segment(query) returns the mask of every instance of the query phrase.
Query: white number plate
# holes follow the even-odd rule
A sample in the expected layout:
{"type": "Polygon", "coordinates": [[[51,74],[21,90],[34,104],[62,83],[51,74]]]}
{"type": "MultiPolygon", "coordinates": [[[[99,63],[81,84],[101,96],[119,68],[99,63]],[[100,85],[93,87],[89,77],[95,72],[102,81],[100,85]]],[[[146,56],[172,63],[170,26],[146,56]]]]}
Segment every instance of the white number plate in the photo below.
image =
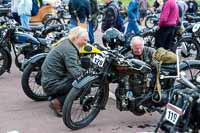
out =
{"type": "Polygon", "coordinates": [[[176,124],[179,118],[183,113],[182,114],[182,109],[176,106],[169,103],[168,103],[166,107],[167,108],[165,116],[165,119],[172,123],[172,124],[176,124]]]}
{"type": "Polygon", "coordinates": [[[105,60],[105,58],[99,55],[95,55],[93,58],[93,63],[99,66],[99,67],[103,67],[105,60]]]}

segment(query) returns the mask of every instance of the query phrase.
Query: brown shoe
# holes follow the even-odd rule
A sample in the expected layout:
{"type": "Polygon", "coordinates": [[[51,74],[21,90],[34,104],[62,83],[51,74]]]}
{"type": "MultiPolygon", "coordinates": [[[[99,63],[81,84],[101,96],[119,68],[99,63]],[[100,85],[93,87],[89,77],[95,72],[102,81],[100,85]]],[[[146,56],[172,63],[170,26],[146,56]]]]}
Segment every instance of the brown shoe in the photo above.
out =
{"type": "Polygon", "coordinates": [[[58,99],[54,99],[50,101],[49,107],[53,110],[56,115],[56,116],[61,117],[62,117],[62,109],[61,104],[58,99]]]}

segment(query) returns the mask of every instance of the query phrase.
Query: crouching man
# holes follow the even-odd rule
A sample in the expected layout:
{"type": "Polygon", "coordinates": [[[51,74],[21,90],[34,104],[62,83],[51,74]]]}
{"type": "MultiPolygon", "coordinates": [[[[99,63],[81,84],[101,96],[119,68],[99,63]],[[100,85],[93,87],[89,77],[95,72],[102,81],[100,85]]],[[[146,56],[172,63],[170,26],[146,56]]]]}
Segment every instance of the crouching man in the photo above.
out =
{"type": "Polygon", "coordinates": [[[72,87],[72,82],[83,73],[84,69],[81,66],[80,60],[79,56],[80,50],[88,41],[88,34],[87,30],[80,27],[74,27],[69,33],[68,37],[62,40],[58,46],[57,46],[52,50],[50,52],[46,58],[42,66],[42,78],[41,80],[44,91],[49,97],[50,99],[50,106],[56,114],[57,116],[61,117],[62,115],[62,106],[64,102],[66,96],[72,87]]]}

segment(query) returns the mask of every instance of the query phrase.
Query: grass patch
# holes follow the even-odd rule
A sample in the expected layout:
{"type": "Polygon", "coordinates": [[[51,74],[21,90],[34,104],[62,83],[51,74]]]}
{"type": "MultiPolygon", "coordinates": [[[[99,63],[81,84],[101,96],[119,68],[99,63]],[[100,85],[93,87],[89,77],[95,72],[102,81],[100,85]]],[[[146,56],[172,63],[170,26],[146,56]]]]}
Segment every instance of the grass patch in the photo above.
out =
{"type": "MultiPolygon", "coordinates": [[[[119,0],[122,1],[124,6],[127,7],[128,7],[128,5],[130,1],[131,0],[119,0]]],[[[148,0],[149,3],[152,7],[153,3],[154,0],[148,0]]],[[[103,3],[105,1],[103,0],[97,0],[99,3],[103,3]]],[[[198,4],[200,4],[200,0],[196,0],[198,4]]],[[[115,0],[113,0],[113,1],[114,1],[115,0]]]]}
{"type": "MultiPolygon", "coordinates": [[[[128,7],[128,5],[130,1],[131,0],[119,0],[122,1],[124,6],[128,7]]],[[[148,0],[149,4],[152,5],[153,4],[153,0],[148,0]]],[[[104,3],[104,0],[97,0],[99,4],[100,3],[104,3]]],[[[116,0],[112,0],[114,1],[116,0]]],[[[199,1],[200,1],[200,0],[199,0],[199,1]]]]}

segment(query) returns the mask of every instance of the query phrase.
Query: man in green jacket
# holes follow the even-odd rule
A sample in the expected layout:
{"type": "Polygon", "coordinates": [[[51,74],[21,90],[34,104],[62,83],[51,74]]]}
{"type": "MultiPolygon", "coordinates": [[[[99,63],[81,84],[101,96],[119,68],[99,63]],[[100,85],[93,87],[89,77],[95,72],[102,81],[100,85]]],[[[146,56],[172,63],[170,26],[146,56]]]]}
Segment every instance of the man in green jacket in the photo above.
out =
{"type": "Polygon", "coordinates": [[[131,50],[127,55],[130,57],[141,60],[149,64],[150,64],[154,65],[151,63],[154,63],[153,59],[153,55],[155,51],[155,49],[153,48],[144,46],[144,42],[143,38],[139,37],[140,36],[137,36],[133,37],[130,43],[131,50]]]}
{"type": "Polygon", "coordinates": [[[59,45],[52,50],[50,52],[46,58],[42,66],[42,80],[41,80],[44,91],[48,96],[50,96],[51,101],[50,102],[50,107],[53,109],[57,116],[62,116],[62,106],[64,102],[66,96],[72,87],[72,82],[82,74],[84,69],[81,66],[79,55],[80,49],[87,43],[88,39],[88,32],[84,29],[80,27],[74,27],[70,32],[68,36],[69,37],[62,40],[59,45]]]}

